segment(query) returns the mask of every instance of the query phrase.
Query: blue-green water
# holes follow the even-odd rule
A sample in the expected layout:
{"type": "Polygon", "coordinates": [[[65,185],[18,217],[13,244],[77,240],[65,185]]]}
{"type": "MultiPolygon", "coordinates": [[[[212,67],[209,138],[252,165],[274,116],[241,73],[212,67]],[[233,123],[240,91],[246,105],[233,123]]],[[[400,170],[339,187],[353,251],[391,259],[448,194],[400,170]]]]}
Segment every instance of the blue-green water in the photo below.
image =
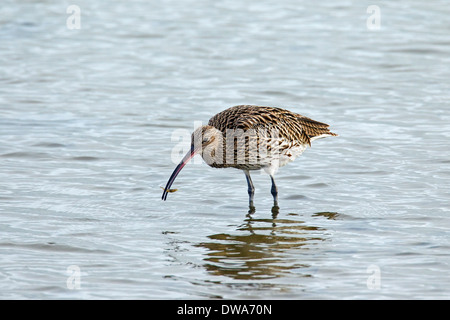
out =
{"type": "Polygon", "coordinates": [[[450,112],[448,107],[450,70],[449,9],[445,2],[400,1],[380,3],[380,30],[367,28],[369,2],[329,1],[319,3],[290,1],[248,3],[236,1],[159,1],[76,1],[80,11],[80,29],[68,29],[66,8],[73,3],[52,1],[20,2],[7,0],[0,13],[0,299],[203,299],[216,298],[239,299],[416,299],[449,297],[450,231],[450,112]],[[173,187],[180,189],[161,202],[161,191],[176,164],[173,153],[183,135],[218,112],[237,104],[280,106],[329,124],[340,136],[317,141],[300,158],[277,172],[280,211],[274,215],[268,175],[253,173],[256,212],[248,216],[247,184],[243,173],[234,169],[211,169],[199,159],[184,168],[173,187]]]}

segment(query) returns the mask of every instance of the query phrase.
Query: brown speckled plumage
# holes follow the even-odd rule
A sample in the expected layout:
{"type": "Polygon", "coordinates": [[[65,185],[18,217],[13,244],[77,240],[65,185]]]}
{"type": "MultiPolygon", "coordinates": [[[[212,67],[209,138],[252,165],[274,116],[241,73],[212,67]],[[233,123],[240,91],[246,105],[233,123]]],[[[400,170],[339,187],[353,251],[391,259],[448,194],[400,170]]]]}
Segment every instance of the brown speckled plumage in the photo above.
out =
{"type": "Polygon", "coordinates": [[[163,193],[162,199],[166,200],[169,189],[178,174],[184,166],[195,154],[199,153],[210,167],[225,168],[231,167],[243,170],[247,178],[250,207],[253,206],[254,187],[250,177],[250,170],[264,169],[270,175],[272,182],[271,192],[274,198],[274,203],[276,207],[278,193],[274,178],[275,172],[281,167],[292,161],[304,151],[307,146],[311,146],[311,142],[320,138],[337,135],[329,130],[329,125],[311,119],[302,115],[280,108],[249,105],[238,105],[225,110],[217,114],[210,119],[208,125],[196,129],[192,135],[191,142],[191,149],[175,169],[170,178],[163,193]]]}
{"type": "Polygon", "coordinates": [[[238,105],[225,110],[217,114],[210,119],[208,125],[217,129],[222,133],[224,142],[227,138],[227,133],[231,131],[237,137],[246,135],[247,142],[239,149],[237,140],[233,149],[227,148],[226,142],[222,143],[223,149],[222,157],[217,161],[212,160],[208,161],[208,154],[202,154],[208,165],[218,168],[232,167],[244,170],[256,170],[271,166],[273,159],[273,155],[279,156],[276,166],[280,167],[295,159],[307,146],[311,146],[311,141],[320,136],[337,136],[330,131],[327,124],[316,121],[296,113],[280,108],[249,105],[238,105]],[[263,144],[270,154],[261,153],[255,146],[259,146],[263,144]],[[256,140],[252,147],[249,141],[256,140]],[[230,161],[230,152],[235,153],[230,161]],[[248,134],[251,130],[252,134],[248,134]]]}
{"type": "Polygon", "coordinates": [[[322,123],[285,109],[273,107],[248,105],[238,105],[225,110],[217,114],[210,119],[208,125],[212,126],[225,133],[225,129],[242,129],[244,130],[261,128],[270,129],[274,128],[278,130],[281,137],[289,141],[297,141],[301,143],[311,145],[311,138],[325,134],[332,136],[337,136],[337,134],[330,132],[328,124],[322,123]]]}

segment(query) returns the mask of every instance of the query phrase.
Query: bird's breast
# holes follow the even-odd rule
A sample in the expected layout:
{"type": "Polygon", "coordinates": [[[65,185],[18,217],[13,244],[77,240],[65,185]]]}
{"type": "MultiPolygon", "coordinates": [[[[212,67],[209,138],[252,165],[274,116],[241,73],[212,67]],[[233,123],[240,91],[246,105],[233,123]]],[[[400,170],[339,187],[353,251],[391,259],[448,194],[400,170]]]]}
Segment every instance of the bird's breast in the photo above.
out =
{"type": "Polygon", "coordinates": [[[204,160],[209,166],[217,168],[224,168],[231,167],[246,170],[257,170],[265,167],[274,165],[278,167],[283,166],[292,161],[302,153],[306,149],[306,145],[298,141],[289,141],[271,136],[254,135],[246,133],[245,135],[233,135],[235,136],[225,135],[215,139],[215,143],[207,146],[202,151],[202,156],[204,160]]]}

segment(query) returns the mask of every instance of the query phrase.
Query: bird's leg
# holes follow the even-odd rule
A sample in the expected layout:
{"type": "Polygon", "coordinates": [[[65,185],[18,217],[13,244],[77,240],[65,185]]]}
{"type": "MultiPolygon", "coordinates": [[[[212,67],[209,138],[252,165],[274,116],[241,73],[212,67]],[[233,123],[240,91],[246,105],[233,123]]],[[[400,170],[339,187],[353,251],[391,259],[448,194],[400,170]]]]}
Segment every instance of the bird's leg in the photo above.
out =
{"type": "Polygon", "coordinates": [[[274,206],[278,206],[278,192],[277,187],[275,183],[274,178],[272,175],[270,175],[272,183],[271,192],[272,196],[273,194],[274,202],[274,206]]]}
{"type": "Polygon", "coordinates": [[[254,198],[254,193],[255,189],[252,181],[250,175],[249,170],[244,170],[244,172],[246,176],[248,186],[249,202],[249,207],[254,210],[253,200],[254,198]]]}

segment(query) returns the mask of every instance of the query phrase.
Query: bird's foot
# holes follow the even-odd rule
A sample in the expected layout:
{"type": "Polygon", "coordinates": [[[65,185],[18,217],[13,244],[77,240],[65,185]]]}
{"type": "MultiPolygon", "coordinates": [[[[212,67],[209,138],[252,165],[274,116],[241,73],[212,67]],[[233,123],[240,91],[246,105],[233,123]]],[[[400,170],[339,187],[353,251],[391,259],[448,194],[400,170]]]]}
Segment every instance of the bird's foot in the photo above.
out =
{"type": "Polygon", "coordinates": [[[256,209],[255,211],[255,206],[253,205],[253,201],[250,201],[249,204],[249,209],[248,214],[252,214],[255,213],[256,209]]]}
{"type": "Polygon", "coordinates": [[[279,207],[277,203],[275,202],[271,210],[272,214],[272,217],[275,219],[277,216],[279,212],[279,207]]]}

